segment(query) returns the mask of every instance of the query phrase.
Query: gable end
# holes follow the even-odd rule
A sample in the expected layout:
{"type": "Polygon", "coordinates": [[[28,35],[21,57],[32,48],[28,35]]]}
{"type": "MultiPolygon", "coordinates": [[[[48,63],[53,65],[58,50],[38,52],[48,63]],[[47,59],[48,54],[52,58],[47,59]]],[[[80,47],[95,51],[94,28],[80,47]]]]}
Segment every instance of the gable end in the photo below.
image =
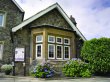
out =
{"type": "Polygon", "coordinates": [[[77,34],[85,41],[86,39],[82,34],[76,26],[75,28],[75,26],[68,16],[67,15],[59,5],[60,4],[56,3],[51,6],[36,14],[23,22],[17,26],[13,28],[12,27],[12,32],[16,32],[18,30],[22,28],[33,21],[37,19],[43,15],[56,8],[57,10],[58,8],[58,10],[68,23],[74,30],[74,32],[75,30],[77,34]]]}

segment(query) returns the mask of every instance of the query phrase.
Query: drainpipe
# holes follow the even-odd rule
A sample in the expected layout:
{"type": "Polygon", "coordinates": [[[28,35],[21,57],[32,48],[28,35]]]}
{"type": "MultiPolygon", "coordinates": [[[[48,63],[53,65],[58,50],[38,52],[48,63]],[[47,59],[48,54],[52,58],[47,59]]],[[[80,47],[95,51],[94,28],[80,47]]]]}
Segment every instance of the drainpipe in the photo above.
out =
{"type": "Polygon", "coordinates": [[[12,61],[13,71],[13,76],[15,76],[15,50],[14,52],[15,48],[14,43],[14,38],[13,40],[14,36],[13,38],[14,34],[11,30],[10,33],[10,34],[12,46],[12,51],[13,57],[12,61]]]}

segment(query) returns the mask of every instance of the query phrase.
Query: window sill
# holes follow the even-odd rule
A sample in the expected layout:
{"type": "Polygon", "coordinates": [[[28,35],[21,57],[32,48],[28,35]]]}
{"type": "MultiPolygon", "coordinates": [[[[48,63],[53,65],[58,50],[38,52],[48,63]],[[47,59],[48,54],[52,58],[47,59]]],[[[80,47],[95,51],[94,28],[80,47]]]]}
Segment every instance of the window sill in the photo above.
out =
{"type": "Polygon", "coordinates": [[[48,59],[48,61],[62,61],[60,62],[64,61],[68,61],[69,59],[68,60],[56,59],[48,59]]]}

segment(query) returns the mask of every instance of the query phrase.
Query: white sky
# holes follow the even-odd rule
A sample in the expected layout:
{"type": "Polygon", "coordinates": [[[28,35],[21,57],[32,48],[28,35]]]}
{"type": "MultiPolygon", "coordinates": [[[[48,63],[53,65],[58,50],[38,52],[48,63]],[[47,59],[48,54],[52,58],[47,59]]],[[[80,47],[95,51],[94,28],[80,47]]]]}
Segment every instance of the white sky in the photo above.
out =
{"type": "Polygon", "coordinates": [[[106,37],[110,37],[110,0],[16,0],[18,3],[22,8],[25,12],[25,19],[26,19],[31,16],[46,8],[51,5],[57,2],[58,2],[58,3],[63,9],[68,16],[73,15],[71,16],[75,17],[77,24],[77,26],[82,33],[88,40],[94,38],[106,37]]]}

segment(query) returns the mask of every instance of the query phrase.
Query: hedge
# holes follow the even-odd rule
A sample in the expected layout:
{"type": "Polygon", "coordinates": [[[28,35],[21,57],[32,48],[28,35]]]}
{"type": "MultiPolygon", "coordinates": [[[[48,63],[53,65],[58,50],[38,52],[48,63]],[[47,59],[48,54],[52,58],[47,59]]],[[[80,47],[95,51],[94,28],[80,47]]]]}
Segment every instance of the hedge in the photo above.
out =
{"type": "Polygon", "coordinates": [[[82,48],[81,52],[81,56],[83,60],[87,62],[91,65],[91,69],[92,69],[94,73],[109,73],[110,71],[110,38],[103,38],[105,37],[97,39],[96,38],[88,41],[85,41],[82,48]]]}

